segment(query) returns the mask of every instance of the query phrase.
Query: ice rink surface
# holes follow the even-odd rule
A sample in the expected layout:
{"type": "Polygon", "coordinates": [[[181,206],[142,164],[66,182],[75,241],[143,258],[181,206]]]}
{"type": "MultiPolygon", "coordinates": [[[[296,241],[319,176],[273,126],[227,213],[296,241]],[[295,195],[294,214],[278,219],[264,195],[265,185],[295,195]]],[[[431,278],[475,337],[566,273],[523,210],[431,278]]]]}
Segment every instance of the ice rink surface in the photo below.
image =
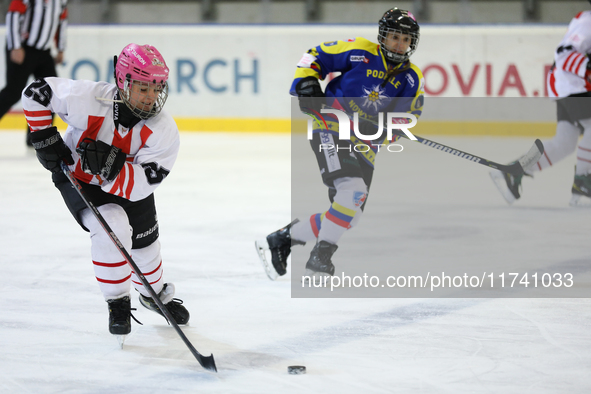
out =
{"type": "MultiPolygon", "coordinates": [[[[108,311],[93,275],[88,238],[71,217],[52,182],[31,151],[24,146],[24,132],[0,132],[0,256],[3,284],[0,288],[0,392],[5,393],[378,393],[591,393],[591,301],[587,298],[454,298],[291,299],[290,273],[272,283],[263,273],[252,242],[291,221],[290,135],[183,133],[179,160],[168,178],[156,192],[165,280],[176,284],[177,293],[191,313],[190,325],[182,329],[196,348],[205,355],[214,354],[219,373],[213,374],[202,369],[172,328],[160,316],[143,308],[133,294],[134,314],[144,325],[134,324],[122,350],[107,329],[108,311]],[[306,365],[307,375],[287,375],[288,365],[306,365]]],[[[406,141],[404,156],[379,157],[372,193],[378,193],[385,178],[400,185],[392,197],[393,212],[401,218],[399,234],[399,264],[414,258],[441,261],[442,267],[453,260],[495,257],[503,267],[513,261],[541,258],[556,266],[574,263],[582,273],[591,271],[589,243],[591,210],[568,208],[574,163],[572,156],[548,170],[524,181],[523,198],[511,207],[498,195],[485,167],[406,141]],[[485,234],[474,249],[467,248],[475,234],[485,234]]],[[[437,137],[433,140],[500,162],[507,162],[529,149],[533,139],[437,137]]],[[[310,170],[310,183],[322,192],[319,202],[326,198],[318,174],[310,170]]],[[[361,226],[343,236],[343,244],[371,229],[361,226]]],[[[368,218],[381,212],[371,209],[371,198],[366,213],[368,218]]],[[[338,270],[338,251],[333,260],[338,270]]]]}

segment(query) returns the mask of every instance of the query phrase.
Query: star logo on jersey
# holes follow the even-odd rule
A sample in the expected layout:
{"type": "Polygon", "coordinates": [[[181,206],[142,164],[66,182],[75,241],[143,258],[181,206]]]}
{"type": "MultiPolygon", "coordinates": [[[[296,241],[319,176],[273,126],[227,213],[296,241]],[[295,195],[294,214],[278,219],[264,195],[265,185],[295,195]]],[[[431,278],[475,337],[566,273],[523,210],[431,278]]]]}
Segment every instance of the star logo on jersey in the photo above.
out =
{"type": "Polygon", "coordinates": [[[378,112],[378,107],[382,105],[382,100],[390,98],[385,94],[385,88],[380,88],[380,85],[375,85],[368,89],[364,85],[362,88],[364,93],[365,94],[361,97],[366,99],[362,105],[362,106],[367,107],[372,107],[378,112]]]}

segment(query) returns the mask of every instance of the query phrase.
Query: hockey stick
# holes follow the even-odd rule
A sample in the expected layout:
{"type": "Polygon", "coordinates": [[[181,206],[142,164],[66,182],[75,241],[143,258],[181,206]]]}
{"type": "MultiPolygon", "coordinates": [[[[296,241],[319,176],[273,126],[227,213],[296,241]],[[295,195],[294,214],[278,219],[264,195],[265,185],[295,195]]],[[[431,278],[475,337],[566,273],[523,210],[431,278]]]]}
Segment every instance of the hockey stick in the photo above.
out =
{"type": "MultiPolygon", "coordinates": [[[[483,158],[436,142],[419,136],[413,133],[419,143],[468,160],[516,176],[524,175],[526,169],[535,164],[541,157],[544,151],[544,147],[542,143],[539,139],[535,140],[534,144],[527,153],[514,163],[507,165],[500,164],[483,158]]],[[[410,139],[405,133],[396,133],[402,137],[410,139]]],[[[377,126],[379,122],[365,120],[377,126]]],[[[339,110],[326,105],[323,107],[333,110],[339,110]]],[[[316,114],[306,112],[309,116],[316,117],[316,114]]],[[[351,116],[347,114],[350,118],[351,116]]]]}
{"type": "Polygon", "coordinates": [[[96,218],[120,252],[126,261],[140,279],[142,283],[158,306],[168,321],[174,328],[185,344],[201,365],[201,366],[210,371],[217,372],[213,354],[209,356],[204,356],[199,353],[184,334],[168,310],[162,302],[148,281],[137,266],[123,246],[102,215],[90,200],[88,200],[79,182],[73,175],[66,164],[63,161],[61,164],[62,170],[87,206],[93,213],[96,218]]]}
{"type": "Polygon", "coordinates": [[[537,163],[544,151],[544,147],[542,143],[539,139],[535,140],[534,144],[527,153],[514,163],[507,165],[505,165],[488,160],[472,154],[467,153],[427,139],[414,134],[418,142],[425,145],[468,160],[479,164],[484,165],[515,176],[520,176],[525,174],[525,170],[537,163]]]}

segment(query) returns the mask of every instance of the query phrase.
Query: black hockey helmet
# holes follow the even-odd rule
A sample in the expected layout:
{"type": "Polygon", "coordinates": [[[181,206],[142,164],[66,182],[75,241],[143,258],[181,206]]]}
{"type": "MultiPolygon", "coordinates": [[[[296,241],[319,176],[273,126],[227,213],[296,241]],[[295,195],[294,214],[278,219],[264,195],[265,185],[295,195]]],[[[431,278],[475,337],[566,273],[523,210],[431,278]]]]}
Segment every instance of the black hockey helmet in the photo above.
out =
{"type": "Polygon", "coordinates": [[[379,28],[378,41],[388,61],[395,63],[401,63],[409,59],[411,55],[415,52],[418,46],[420,35],[420,28],[413,14],[408,11],[399,9],[395,7],[385,12],[379,22],[379,28]],[[410,35],[411,41],[406,53],[402,54],[389,50],[385,45],[385,40],[387,36],[391,32],[410,35]]]}

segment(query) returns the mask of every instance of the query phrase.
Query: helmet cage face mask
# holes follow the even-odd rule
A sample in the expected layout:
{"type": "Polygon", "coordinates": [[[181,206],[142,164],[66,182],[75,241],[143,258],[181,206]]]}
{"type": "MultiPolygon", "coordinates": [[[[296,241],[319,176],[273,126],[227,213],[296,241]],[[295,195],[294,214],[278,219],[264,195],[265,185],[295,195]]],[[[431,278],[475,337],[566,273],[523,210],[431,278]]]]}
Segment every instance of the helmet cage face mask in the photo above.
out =
{"type": "Polygon", "coordinates": [[[148,119],[160,113],[168,97],[168,86],[167,82],[169,70],[161,54],[155,47],[147,45],[128,44],[116,60],[115,69],[116,84],[122,100],[131,111],[138,117],[142,119],[148,119]]]}
{"type": "Polygon", "coordinates": [[[128,74],[123,85],[123,89],[118,88],[121,98],[128,108],[138,117],[145,120],[154,117],[160,113],[168,97],[168,82],[158,83],[148,82],[131,78],[130,74],[128,74]]]}
{"type": "Polygon", "coordinates": [[[401,10],[396,8],[387,11],[379,22],[379,28],[378,41],[383,52],[387,60],[393,63],[401,63],[407,61],[416,50],[420,39],[420,28],[413,15],[407,11],[401,10]],[[408,48],[404,53],[399,53],[390,49],[386,46],[388,34],[392,37],[399,37],[410,36],[410,42],[408,48]]]}
{"type": "Polygon", "coordinates": [[[380,33],[378,36],[380,45],[382,49],[388,60],[394,63],[401,63],[407,61],[410,57],[416,50],[419,42],[420,34],[418,33],[413,33],[397,29],[386,28],[380,29],[380,33]],[[386,46],[388,34],[394,37],[400,37],[401,39],[406,36],[410,36],[410,42],[407,50],[403,53],[393,51],[386,46]]]}

